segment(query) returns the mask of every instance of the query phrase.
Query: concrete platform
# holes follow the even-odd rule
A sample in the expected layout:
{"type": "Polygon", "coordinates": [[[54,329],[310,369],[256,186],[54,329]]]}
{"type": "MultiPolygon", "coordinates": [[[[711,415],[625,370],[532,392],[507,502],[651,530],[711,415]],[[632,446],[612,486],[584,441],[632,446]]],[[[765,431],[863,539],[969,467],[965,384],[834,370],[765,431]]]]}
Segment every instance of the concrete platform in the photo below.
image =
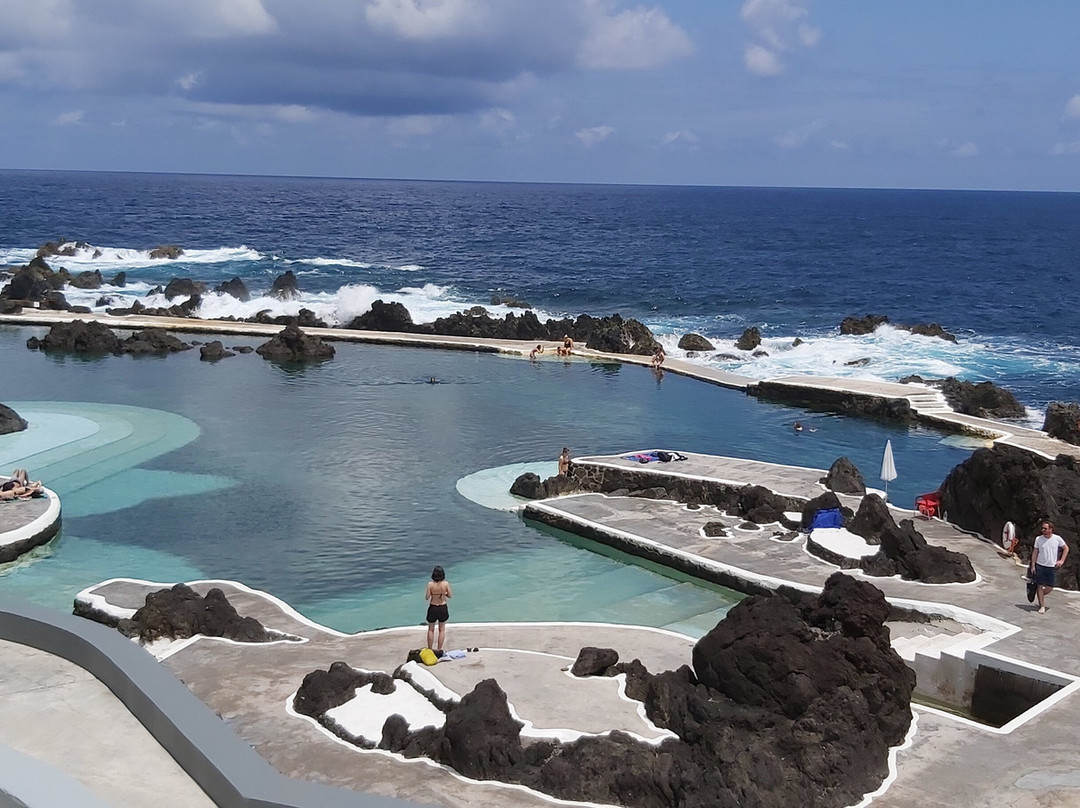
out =
{"type": "Polygon", "coordinates": [[[20,556],[50,541],[59,532],[61,525],[61,504],[57,493],[45,488],[45,496],[32,498],[0,501],[0,564],[11,562],[20,556]]]}

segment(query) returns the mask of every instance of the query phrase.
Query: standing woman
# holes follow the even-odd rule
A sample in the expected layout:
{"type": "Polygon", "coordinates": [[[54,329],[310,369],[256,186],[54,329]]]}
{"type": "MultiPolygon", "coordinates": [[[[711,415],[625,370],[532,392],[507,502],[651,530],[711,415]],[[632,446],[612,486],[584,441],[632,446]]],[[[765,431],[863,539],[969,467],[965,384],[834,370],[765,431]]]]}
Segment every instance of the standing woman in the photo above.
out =
{"type": "Polygon", "coordinates": [[[427,613],[427,647],[439,651],[443,651],[445,632],[445,624],[449,616],[447,601],[452,597],[452,591],[449,582],[445,580],[445,572],[441,566],[435,566],[426,588],[425,600],[429,602],[427,613]],[[436,648],[433,643],[436,623],[438,623],[438,644],[436,648]]]}

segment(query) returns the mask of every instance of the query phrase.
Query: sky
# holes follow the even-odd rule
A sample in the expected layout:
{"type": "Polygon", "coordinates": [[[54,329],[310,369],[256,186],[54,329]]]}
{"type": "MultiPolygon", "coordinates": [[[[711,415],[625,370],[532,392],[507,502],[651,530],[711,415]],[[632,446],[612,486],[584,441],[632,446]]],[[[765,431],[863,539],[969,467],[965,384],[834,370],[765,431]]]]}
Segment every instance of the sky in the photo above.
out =
{"type": "Polygon", "coordinates": [[[640,4],[618,0],[0,0],[0,168],[15,168],[552,182],[773,186],[1006,189],[1080,191],[1080,5],[1076,0],[662,0],[640,4]]]}

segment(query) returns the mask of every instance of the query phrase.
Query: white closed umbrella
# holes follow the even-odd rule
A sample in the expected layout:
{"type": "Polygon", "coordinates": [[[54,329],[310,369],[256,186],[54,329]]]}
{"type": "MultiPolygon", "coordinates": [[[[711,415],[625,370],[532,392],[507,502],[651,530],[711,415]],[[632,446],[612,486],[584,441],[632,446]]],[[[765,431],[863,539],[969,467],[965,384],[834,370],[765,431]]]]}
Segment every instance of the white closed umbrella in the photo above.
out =
{"type": "Polygon", "coordinates": [[[897,473],[894,461],[891,440],[887,440],[884,452],[881,469],[880,477],[885,483],[885,496],[886,502],[888,497],[888,482],[897,478],[897,473]]]}

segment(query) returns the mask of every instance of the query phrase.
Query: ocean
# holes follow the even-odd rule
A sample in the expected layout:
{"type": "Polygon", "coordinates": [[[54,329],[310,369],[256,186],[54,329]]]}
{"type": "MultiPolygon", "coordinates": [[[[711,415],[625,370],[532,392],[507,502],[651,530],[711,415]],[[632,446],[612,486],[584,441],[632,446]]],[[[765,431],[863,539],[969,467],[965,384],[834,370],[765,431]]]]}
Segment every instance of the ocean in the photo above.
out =
{"type": "MultiPolygon", "coordinates": [[[[665,447],[827,468],[838,455],[850,456],[874,486],[885,440],[892,440],[900,476],[889,489],[896,503],[932,489],[979,444],[928,430],[802,412],[668,374],[659,382],[647,369],[589,362],[528,361],[467,353],[341,344],[333,362],[287,369],[248,355],[209,365],[192,352],[160,359],[46,357],[22,345],[38,328],[2,326],[0,401],[26,412],[48,452],[0,436],[0,467],[29,453],[66,505],[63,534],[44,551],[0,570],[0,591],[66,609],[74,592],[107,577],[128,575],[164,581],[228,577],[269,591],[341,631],[420,622],[424,580],[438,562],[455,584],[454,619],[627,621],[702,633],[738,596],[649,567],[580,540],[535,529],[512,513],[483,504],[525,466],[547,471],[564,444],[580,455],[665,447]],[[796,435],[789,426],[797,418],[817,430],[796,435]]],[[[993,381],[1015,392],[1038,427],[1047,402],[1080,400],[1080,302],[1072,280],[1080,263],[1080,198],[1078,194],[550,185],[254,177],[6,171],[0,173],[0,265],[25,263],[46,240],[82,241],[90,246],[50,265],[127,276],[127,286],[65,292],[70,302],[93,307],[166,304],[148,292],[178,276],[217,284],[240,276],[254,296],[249,303],[209,293],[199,313],[209,317],[311,309],[330,323],[345,324],[377,299],[402,302],[420,323],[480,304],[497,316],[513,310],[491,299],[514,298],[544,317],[621,314],[648,324],[674,357],[681,334],[702,333],[722,353],[692,359],[756,378],[816,373],[893,380],[909,374],[993,381]],[[957,336],[956,344],[888,328],[860,337],[839,335],[840,320],[872,312],[906,324],[936,322],[957,336]],[[294,271],[302,296],[287,303],[265,296],[275,276],[294,271]],[[768,357],[753,357],[732,347],[750,325],[761,328],[768,357]],[[185,248],[179,260],[150,259],[149,250],[165,243],[185,248]]]]}

